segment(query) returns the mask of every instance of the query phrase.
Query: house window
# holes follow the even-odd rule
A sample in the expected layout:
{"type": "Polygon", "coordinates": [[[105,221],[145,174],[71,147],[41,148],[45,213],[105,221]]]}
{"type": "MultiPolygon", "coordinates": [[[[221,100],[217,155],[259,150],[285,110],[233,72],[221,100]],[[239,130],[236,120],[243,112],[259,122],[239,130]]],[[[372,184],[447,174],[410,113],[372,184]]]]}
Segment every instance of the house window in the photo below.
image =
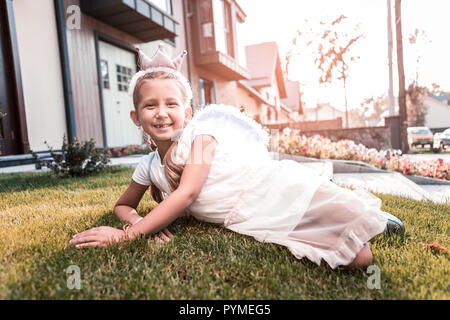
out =
{"type": "Polygon", "coordinates": [[[172,0],[148,0],[146,1],[152,4],[153,4],[163,11],[171,15],[173,15],[173,13],[172,0]]]}
{"type": "Polygon", "coordinates": [[[214,32],[215,40],[215,44],[216,50],[234,57],[234,47],[232,33],[232,28],[231,5],[227,1],[221,0],[212,0],[213,8],[214,32]]]}
{"type": "Polygon", "coordinates": [[[235,43],[234,45],[235,34],[233,34],[233,24],[238,23],[238,19],[234,19],[232,7],[233,5],[230,1],[224,0],[199,0],[195,2],[198,7],[198,21],[199,33],[201,36],[199,44],[201,53],[214,51],[218,51],[227,54],[233,58],[237,58],[235,52],[235,43]]]}
{"type": "Polygon", "coordinates": [[[242,25],[241,23],[237,23],[236,25],[237,49],[237,60],[240,66],[247,67],[246,55],[245,50],[245,46],[240,42],[240,38],[237,36],[243,34],[242,29],[242,25]]]}
{"type": "Polygon", "coordinates": [[[108,63],[107,61],[102,59],[100,62],[101,66],[101,73],[103,88],[106,89],[110,89],[110,84],[108,67],[108,63]]]}
{"type": "Polygon", "coordinates": [[[231,11],[231,7],[230,3],[223,1],[224,5],[224,10],[225,18],[224,16],[225,22],[225,34],[227,45],[227,54],[234,58],[234,46],[232,34],[232,24],[231,11]]]}
{"type": "Polygon", "coordinates": [[[202,39],[200,42],[200,52],[205,53],[214,50],[213,24],[212,7],[211,0],[199,0],[199,10],[200,32],[202,39]]]}
{"type": "Polygon", "coordinates": [[[118,87],[118,91],[128,92],[128,86],[131,79],[132,73],[132,69],[127,67],[116,64],[117,83],[118,87]]]}
{"type": "Polygon", "coordinates": [[[176,47],[175,37],[173,38],[167,38],[163,40],[163,41],[167,43],[173,47],[176,47]]]}
{"type": "Polygon", "coordinates": [[[226,27],[225,8],[223,0],[212,0],[213,6],[213,16],[214,24],[215,38],[215,42],[216,50],[224,53],[228,53],[227,44],[227,32],[226,27]]]}
{"type": "Polygon", "coordinates": [[[213,0],[213,12],[215,40],[216,50],[234,57],[234,49],[232,33],[232,26],[231,7],[229,3],[223,0],[213,0]]]}
{"type": "Polygon", "coordinates": [[[208,80],[204,79],[200,79],[201,102],[201,104],[202,109],[205,105],[216,103],[215,84],[215,82],[213,81],[208,80]]]}

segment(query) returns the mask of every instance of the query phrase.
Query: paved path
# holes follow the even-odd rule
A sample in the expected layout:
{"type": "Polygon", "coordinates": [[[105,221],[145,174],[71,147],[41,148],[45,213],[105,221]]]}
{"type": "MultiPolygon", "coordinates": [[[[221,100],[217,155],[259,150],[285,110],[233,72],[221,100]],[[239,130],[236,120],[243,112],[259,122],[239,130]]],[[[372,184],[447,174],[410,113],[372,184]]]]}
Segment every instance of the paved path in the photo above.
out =
{"type": "Polygon", "coordinates": [[[446,203],[450,204],[450,185],[419,185],[406,178],[401,174],[396,172],[368,173],[333,173],[333,166],[329,160],[324,162],[307,162],[301,164],[309,167],[318,174],[333,178],[333,181],[339,185],[348,187],[364,189],[375,193],[397,195],[395,196],[406,197],[411,199],[425,201],[429,200],[438,203],[446,203]]]}
{"type": "MultiPolygon", "coordinates": [[[[0,168],[0,173],[7,173],[28,172],[47,172],[51,170],[44,166],[41,170],[36,170],[34,164],[26,164],[28,165],[23,165],[6,167],[0,168]]],[[[115,158],[111,158],[111,166],[127,166],[134,167],[138,165],[140,158],[141,160],[142,155],[132,155],[127,157],[115,158]]]]}
{"type": "Polygon", "coordinates": [[[333,180],[339,185],[357,188],[361,188],[376,193],[393,195],[410,198],[416,200],[429,200],[438,203],[445,203],[450,204],[450,185],[419,185],[404,177],[399,173],[391,172],[389,173],[364,173],[356,174],[352,173],[348,174],[344,173],[334,174],[333,180]]]}

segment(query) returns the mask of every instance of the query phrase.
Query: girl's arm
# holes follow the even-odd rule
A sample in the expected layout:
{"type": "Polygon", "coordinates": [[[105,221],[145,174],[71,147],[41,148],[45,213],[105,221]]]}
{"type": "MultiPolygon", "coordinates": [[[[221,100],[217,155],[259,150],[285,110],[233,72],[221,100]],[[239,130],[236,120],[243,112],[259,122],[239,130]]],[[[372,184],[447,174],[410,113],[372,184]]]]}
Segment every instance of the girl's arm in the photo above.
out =
{"type": "MultiPolygon", "coordinates": [[[[213,137],[205,135],[200,135],[195,138],[191,148],[190,155],[181,176],[179,187],[165,199],[144,218],[128,229],[128,236],[130,240],[135,238],[142,234],[149,235],[154,234],[163,229],[178,217],[198,196],[209,173],[211,164],[215,151],[216,142],[213,137]]],[[[105,246],[113,242],[124,241],[124,232],[119,229],[104,226],[102,227],[93,228],[75,235],[70,242],[78,248],[90,247],[105,246]]],[[[131,183],[129,188],[119,200],[115,210],[116,215],[125,219],[133,219],[135,216],[133,211],[145,191],[143,187],[138,184],[131,183]],[[134,202],[129,200],[134,198],[134,202]],[[123,205],[123,201],[127,204],[123,205]]]]}
{"type": "Polygon", "coordinates": [[[147,190],[149,186],[139,184],[132,180],[129,186],[125,192],[121,196],[116,203],[113,211],[117,218],[123,221],[127,222],[131,224],[135,224],[140,217],[136,210],[137,207],[140,201],[147,190]]]}
{"type": "Polygon", "coordinates": [[[180,179],[180,183],[177,189],[175,190],[155,208],[145,218],[134,225],[128,231],[130,240],[142,234],[149,235],[153,234],[163,229],[177,218],[187,208],[194,202],[200,192],[209,173],[217,142],[212,136],[206,135],[199,135],[194,140],[192,144],[190,154],[180,179]]]}

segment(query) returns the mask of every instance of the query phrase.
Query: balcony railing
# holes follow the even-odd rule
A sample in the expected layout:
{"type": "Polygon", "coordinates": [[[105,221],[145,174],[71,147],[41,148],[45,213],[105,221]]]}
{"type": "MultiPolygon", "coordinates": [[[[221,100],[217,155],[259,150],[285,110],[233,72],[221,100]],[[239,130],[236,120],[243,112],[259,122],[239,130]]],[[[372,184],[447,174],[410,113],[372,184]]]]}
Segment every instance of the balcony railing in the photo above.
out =
{"type": "Polygon", "coordinates": [[[179,23],[170,15],[149,2],[144,0],[80,0],[80,3],[82,12],[137,38],[144,42],[173,38],[179,34],[179,23]]]}

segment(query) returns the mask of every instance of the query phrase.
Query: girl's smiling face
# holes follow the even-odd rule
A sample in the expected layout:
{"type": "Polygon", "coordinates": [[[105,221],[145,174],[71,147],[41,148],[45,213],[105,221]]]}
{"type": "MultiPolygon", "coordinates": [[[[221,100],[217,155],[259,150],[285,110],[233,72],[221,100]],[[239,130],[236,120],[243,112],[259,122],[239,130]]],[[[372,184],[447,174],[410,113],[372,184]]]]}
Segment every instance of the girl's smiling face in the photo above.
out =
{"type": "Polygon", "coordinates": [[[177,80],[171,79],[159,79],[148,79],[144,80],[139,90],[139,103],[136,109],[131,111],[130,116],[137,126],[142,126],[143,129],[156,143],[170,140],[178,134],[184,127],[187,122],[190,118],[192,111],[190,107],[186,106],[181,89],[177,84],[177,80]]]}

